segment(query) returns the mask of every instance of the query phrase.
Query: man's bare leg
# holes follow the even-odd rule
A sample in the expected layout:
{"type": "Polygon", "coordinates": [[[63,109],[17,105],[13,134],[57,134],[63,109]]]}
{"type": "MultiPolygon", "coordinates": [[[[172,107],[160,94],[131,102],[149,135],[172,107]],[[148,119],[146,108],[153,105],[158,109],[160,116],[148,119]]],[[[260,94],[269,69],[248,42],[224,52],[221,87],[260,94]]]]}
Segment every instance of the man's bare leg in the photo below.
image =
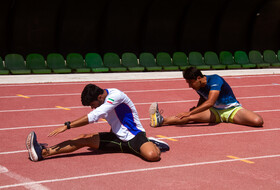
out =
{"type": "Polygon", "coordinates": [[[185,117],[181,119],[175,116],[168,117],[164,118],[162,125],[179,125],[186,124],[191,122],[200,123],[215,123],[216,119],[215,115],[209,110],[208,110],[192,115],[188,116],[190,117],[185,117]]]}
{"type": "Polygon", "coordinates": [[[238,110],[233,119],[233,123],[237,124],[250,126],[257,127],[262,127],[264,122],[261,116],[249,110],[243,108],[243,109],[238,110]]]}
{"type": "Polygon", "coordinates": [[[72,140],[65,141],[56,145],[52,146],[53,147],[47,148],[42,150],[42,154],[43,158],[44,158],[55,155],[64,153],[68,153],[73,152],[81,148],[85,147],[89,147],[94,149],[98,149],[99,147],[99,140],[100,142],[99,135],[97,134],[86,134],[84,135],[80,135],[79,137],[72,140]]]}

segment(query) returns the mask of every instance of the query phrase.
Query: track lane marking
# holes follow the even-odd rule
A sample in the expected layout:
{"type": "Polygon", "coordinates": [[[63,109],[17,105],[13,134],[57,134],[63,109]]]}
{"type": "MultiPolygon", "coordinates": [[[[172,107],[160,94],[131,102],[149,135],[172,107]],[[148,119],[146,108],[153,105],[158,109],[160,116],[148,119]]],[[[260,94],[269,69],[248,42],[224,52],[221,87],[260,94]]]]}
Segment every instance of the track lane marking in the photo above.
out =
{"type": "MultiPolygon", "coordinates": [[[[0,83],[0,87],[12,87],[17,86],[15,87],[30,86],[58,86],[77,85],[86,85],[94,80],[91,79],[90,81],[85,81],[82,82],[80,81],[62,82],[58,81],[48,82],[30,83],[13,83],[15,84],[0,83]]],[[[140,83],[153,81],[154,82],[163,82],[180,81],[184,81],[184,80],[181,76],[180,78],[175,77],[171,78],[166,77],[164,78],[159,78],[153,79],[155,78],[139,79],[135,79],[127,80],[123,79],[119,80],[113,79],[109,80],[97,81],[95,79],[94,83],[97,84],[106,84],[125,83],[136,83],[136,82],[140,83]]],[[[272,77],[276,76],[274,74],[270,76],[272,77]]],[[[161,74],[163,73],[161,72],[160,72],[161,74]]]]}
{"type": "MultiPolygon", "coordinates": [[[[60,124],[53,124],[51,125],[45,125],[29,126],[22,126],[16,127],[4,128],[0,128],[0,131],[11,130],[27,129],[36,128],[41,128],[56,127],[62,125],[60,124]]],[[[258,113],[269,112],[279,112],[280,110],[280,109],[276,109],[278,110],[265,110],[253,111],[258,113]]],[[[100,124],[107,123],[106,121],[101,121],[97,123],[94,124],[96,125],[100,124]]],[[[141,118],[140,121],[143,121],[150,120],[150,118],[141,118]]],[[[273,128],[276,129],[278,128],[273,128]]]]}
{"type": "Polygon", "coordinates": [[[60,106],[54,106],[57,108],[65,110],[70,110],[72,109],[60,106]]]}
{"type": "MultiPolygon", "coordinates": [[[[254,130],[244,131],[236,131],[228,132],[212,133],[200,134],[190,135],[182,136],[178,136],[168,137],[171,138],[175,139],[180,138],[189,138],[198,137],[209,136],[226,135],[234,134],[251,133],[260,132],[275,131],[279,131],[280,129],[280,128],[273,128],[271,129],[254,130]]],[[[158,138],[161,139],[163,138],[158,138]]]]}
{"type": "MultiPolygon", "coordinates": [[[[239,69],[234,71],[239,73],[238,74],[234,73],[233,75],[232,71],[230,74],[222,74],[218,71],[204,71],[206,75],[209,74],[218,74],[224,78],[227,79],[232,79],[253,78],[276,78],[280,76],[277,72],[276,73],[274,68],[273,72],[268,74],[264,73],[241,73],[239,69]]],[[[79,85],[83,84],[85,85],[92,81],[92,79],[88,80],[84,79],[86,80],[80,81],[62,81],[64,82],[58,81],[50,81],[52,80],[46,81],[42,81],[35,83],[10,83],[12,84],[2,83],[0,85],[0,87],[4,87],[23,86],[58,86],[75,85],[79,85]]],[[[181,76],[181,71],[176,71],[178,72],[180,76],[179,77],[175,76],[169,77],[164,76],[164,78],[155,78],[133,79],[129,80],[121,79],[116,80],[112,79],[100,81],[95,80],[96,85],[97,84],[104,84],[127,83],[144,82],[155,81],[159,82],[172,81],[184,81],[184,80],[181,76]]],[[[259,69],[255,70],[258,71],[259,69]]]]}
{"type": "Polygon", "coordinates": [[[55,124],[51,125],[46,125],[32,126],[17,127],[7,128],[0,128],[0,131],[11,130],[24,129],[28,129],[39,128],[37,129],[41,128],[56,127],[61,126],[61,124],[55,124]]]}
{"type": "MultiPolygon", "coordinates": [[[[2,112],[12,112],[29,111],[37,111],[50,110],[54,110],[58,108],[34,108],[32,109],[27,109],[9,110],[0,110],[0,114],[2,112]]],[[[197,99],[193,99],[195,100],[181,100],[167,101],[157,102],[160,104],[165,104],[180,103],[197,102],[197,99]]],[[[244,97],[239,97],[236,99],[250,99],[267,98],[276,98],[280,97],[280,95],[273,95],[269,96],[262,96],[244,97]]],[[[70,109],[75,109],[86,108],[90,108],[87,106],[74,106],[72,107],[67,107],[70,109]]],[[[154,102],[146,102],[144,103],[134,103],[135,106],[142,105],[149,105],[153,103],[154,102]]]]}
{"type": "Polygon", "coordinates": [[[31,97],[29,96],[27,96],[20,94],[15,95],[18,97],[26,98],[27,99],[31,97]]]}
{"type": "MultiPolygon", "coordinates": [[[[0,128],[0,131],[6,130],[10,130],[25,129],[36,128],[40,128],[53,127],[61,125],[59,124],[55,124],[53,125],[48,125],[32,126],[17,127],[7,128],[0,128]]],[[[280,109],[277,109],[273,110],[257,110],[253,112],[259,113],[272,112],[276,112],[280,111],[280,109]]],[[[143,118],[139,120],[141,120],[142,121],[151,119],[149,118],[143,118]]],[[[48,110],[51,109],[59,109],[57,108],[47,108],[48,110]]],[[[101,123],[106,123],[104,122],[100,121],[102,122],[98,122],[101,123]]],[[[79,107],[82,108],[86,108],[84,107],[79,107]]],[[[75,107],[71,107],[69,108],[73,108],[75,107]]]]}
{"type": "Polygon", "coordinates": [[[238,157],[232,156],[228,156],[226,157],[230,158],[241,161],[247,163],[251,164],[256,163],[245,159],[242,159],[238,157]]]}
{"type": "MultiPolygon", "coordinates": [[[[122,92],[129,93],[135,93],[150,92],[167,91],[184,91],[184,90],[188,91],[193,89],[189,88],[185,87],[187,88],[166,89],[158,89],[140,90],[135,90],[125,91],[125,90],[122,92]]],[[[32,95],[25,95],[27,97],[41,97],[62,96],[80,96],[80,93],[66,93],[64,94],[50,94],[32,95]]],[[[233,88],[239,88],[260,87],[268,87],[272,86],[274,87],[278,85],[279,87],[280,85],[278,84],[272,83],[274,84],[267,84],[257,85],[253,85],[235,86],[230,86],[233,88]]],[[[16,98],[20,97],[18,95],[16,96],[0,96],[0,98],[16,98]]],[[[18,94],[21,96],[25,96],[23,95],[22,95],[18,94]]]]}
{"type": "Polygon", "coordinates": [[[179,141],[176,139],[171,138],[161,135],[155,135],[158,137],[162,139],[164,139],[172,141],[179,141]]]}
{"type": "MultiPolygon", "coordinates": [[[[23,153],[24,151],[24,153],[29,151],[25,150],[20,150],[18,151],[14,151],[4,152],[0,152],[0,155],[5,155],[19,153],[23,153]]],[[[1,172],[0,171],[0,173],[1,173],[1,172]]]]}
{"type": "Polygon", "coordinates": [[[14,172],[9,171],[6,167],[0,165],[0,174],[5,175],[10,178],[15,180],[19,183],[24,185],[20,185],[23,186],[27,189],[34,190],[48,190],[48,188],[28,178],[22,176],[14,172]]]}
{"type": "MultiPolygon", "coordinates": [[[[101,177],[105,176],[116,175],[134,173],[151,171],[160,170],[171,169],[188,167],[206,165],[216,164],[234,162],[239,161],[240,160],[232,159],[227,159],[229,160],[224,160],[208,161],[202,162],[190,163],[175,165],[171,165],[156,167],[127,170],[117,171],[102,173],[94,174],[79,176],[75,176],[66,178],[62,178],[45,180],[30,182],[13,184],[9,185],[0,186],[0,189],[8,188],[17,187],[28,185],[39,184],[50,183],[66,181],[79,180],[83,179],[101,177]]],[[[270,158],[275,158],[280,157],[280,153],[275,155],[268,155],[252,157],[241,158],[241,159],[246,160],[252,160],[270,158]]]]}

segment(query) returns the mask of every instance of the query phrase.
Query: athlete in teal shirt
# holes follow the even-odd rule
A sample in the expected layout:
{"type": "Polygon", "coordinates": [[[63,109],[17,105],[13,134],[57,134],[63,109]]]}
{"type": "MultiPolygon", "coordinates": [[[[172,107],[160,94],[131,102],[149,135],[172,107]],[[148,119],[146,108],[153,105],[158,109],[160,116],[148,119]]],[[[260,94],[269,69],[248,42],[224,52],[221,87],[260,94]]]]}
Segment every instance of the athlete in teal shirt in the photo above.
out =
{"type": "Polygon", "coordinates": [[[200,95],[205,99],[208,99],[209,92],[212,90],[215,90],[220,91],[218,98],[213,106],[214,108],[219,109],[226,109],[238,106],[241,106],[239,102],[237,100],[231,88],[225,80],[221,77],[215,74],[216,75],[206,75],[207,82],[205,87],[202,87],[196,92],[200,95]]]}
{"type": "Polygon", "coordinates": [[[164,118],[159,112],[157,103],[153,103],[150,107],[150,125],[153,127],[157,127],[165,125],[179,125],[186,124],[191,122],[206,123],[211,123],[228,122],[237,124],[250,126],[259,127],[263,126],[263,121],[262,117],[255,113],[242,107],[235,97],[231,88],[225,80],[221,77],[217,75],[203,75],[200,70],[193,67],[190,67],[183,72],[184,77],[189,86],[195,90],[200,96],[197,106],[190,109],[189,111],[180,113],[175,116],[166,117],[164,118]]]}

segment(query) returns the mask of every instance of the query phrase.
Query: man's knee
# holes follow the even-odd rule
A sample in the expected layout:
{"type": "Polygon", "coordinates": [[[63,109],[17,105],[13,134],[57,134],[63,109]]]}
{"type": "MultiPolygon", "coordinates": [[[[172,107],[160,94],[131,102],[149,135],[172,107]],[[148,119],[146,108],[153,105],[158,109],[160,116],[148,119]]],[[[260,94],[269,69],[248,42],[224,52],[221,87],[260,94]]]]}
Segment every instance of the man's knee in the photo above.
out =
{"type": "Polygon", "coordinates": [[[160,155],[161,153],[159,149],[156,145],[151,142],[147,142],[143,144],[140,148],[140,150],[142,157],[148,161],[159,161],[160,159],[160,155]]]}
{"type": "Polygon", "coordinates": [[[254,126],[257,127],[262,127],[264,123],[263,119],[259,116],[259,117],[254,118],[253,123],[254,126]]]}
{"type": "Polygon", "coordinates": [[[145,157],[146,160],[151,161],[159,161],[160,159],[160,153],[156,151],[152,150],[153,151],[146,152],[144,157],[145,157]]]}

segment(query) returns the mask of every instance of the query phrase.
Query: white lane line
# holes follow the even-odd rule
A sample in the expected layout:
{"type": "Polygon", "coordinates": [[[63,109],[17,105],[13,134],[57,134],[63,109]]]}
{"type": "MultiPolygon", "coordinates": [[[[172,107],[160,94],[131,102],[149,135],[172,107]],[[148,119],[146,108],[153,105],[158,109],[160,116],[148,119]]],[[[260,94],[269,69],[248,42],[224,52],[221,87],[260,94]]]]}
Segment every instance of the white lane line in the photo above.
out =
{"type": "MultiPolygon", "coordinates": [[[[27,95],[25,96],[32,97],[43,97],[47,96],[45,97],[58,96],[69,96],[82,95],[79,93],[69,93],[67,94],[49,94],[35,95],[27,95]]],[[[4,99],[5,98],[19,98],[19,96],[0,96],[0,98],[4,99]]]]}
{"type": "Polygon", "coordinates": [[[0,189],[7,188],[17,187],[29,185],[39,184],[50,183],[66,181],[79,180],[83,179],[100,177],[114,175],[118,175],[132,173],[145,172],[158,170],[162,170],[180,168],[196,166],[207,165],[225,163],[231,162],[235,162],[241,160],[255,160],[260,159],[275,158],[280,157],[280,153],[275,155],[267,155],[261,156],[251,157],[236,159],[219,160],[213,161],[190,163],[175,165],[164,166],[158,167],[144,168],[129,170],[124,170],[120,171],[110,172],[95,174],[85,175],[81,176],[77,176],[65,178],[53,179],[37,181],[32,182],[20,183],[8,185],[0,186],[0,189]]]}
{"type": "MultiPolygon", "coordinates": [[[[179,91],[192,90],[189,88],[179,88],[177,89],[159,89],[143,90],[126,91],[122,91],[125,93],[136,93],[141,92],[139,93],[144,92],[152,92],[169,91],[179,91]]],[[[34,95],[26,95],[24,96],[33,97],[43,97],[60,96],[79,96],[82,94],[80,93],[69,93],[67,94],[50,94],[34,95]]],[[[0,100],[2,97],[2,99],[7,98],[19,98],[19,96],[0,96],[0,100]]]]}
{"type": "Polygon", "coordinates": [[[239,97],[236,99],[251,99],[264,98],[273,98],[280,97],[280,95],[271,95],[267,96],[258,96],[244,97],[239,97]]]}
{"type": "MultiPolygon", "coordinates": [[[[37,111],[54,110],[60,110],[60,108],[52,107],[54,108],[41,108],[27,109],[9,110],[0,110],[0,113],[7,112],[13,112],[30,111],[37,111]]],[[[276,98],[280,97],[280,95],[272,95],[268,96],[261,96],[243,97],[239,97],[236,99],[253,99],[270,98],[276,98]]],[[[159,102],[161,101],[157,102],[161,104],[178,103],[196,102],[197,102],[197,99],[193,100],[183,100],[169,101],[165,101],[159,102]]],[[[89,108],[86,106],[78,106],[68,107],[66,106],[67,108],[72,109],[89,108]]],[[[154,102],[147,102],[143,103],[134,103],[135,106],[140,105],[149,105],[154,102]]]]}
{"type": "MultiPolygon", "coordinates": [[[[48,188],[28,178],[22,176],[14,172],[9,171],[6,167],[0,165],[0,174],[5,175],[10,178],[16,180],[19,184],[23,184],[20,186],[24,186],[26,189],[35,190],[48,190],[48,188]]],[[[4,186],[1,186],[0,188],[4,188],[4,186]]],[[[10,187],[5,187],[8,188],[10,187]]]]}
{"type": "MultiPolygon", "coordinates": [[[[0,155],[4,155],[13,154],[20,153],[29,152],[26,150],[21,150],[17,151],[13,151],[5,152],[0,152],[0,155]]],[[[0,173],[1,173],[1,172],[0,171],[0,173]]]]}
{"type": "MultiPolygon", "coordinates": [[[[51,125],[45,125],[31,126],[15,127],[4,128],[0,128],[0,131],[11,130],[26,129],[39,128],[43,128],[54,127],[61,126],[61,124],[55,124],[51,125]]],[[[280,109],[276,109],[272,110],[257,110],[253,112],[260,113],[275,112],[279,112],[280,110],[280,109]]],[[[140,118],[140,121],[143,121],[150,120],[150,118],[140,118]]],[[[101,123],[106,123],[106,121],[98,121],[99,125],[101,123]]],[[[84,107],[78,107],[81,108],[86,108],[84,107]]],[[[72,109],[73,109],[73,107],[69,107],[72,109]]]]}
{"type": "MultiPolygon", "coordinates": [[[[270,129],[259,129],[255,130],[241,131],[225,132],[216,133],[200,134],[191,135],[181,136],[167,137],[170,138],[174,139],[183,138],[187,138],[198,137],[209,136],[226,135],[234,134],[251,133],[262,132],[275,131],[279,131],[280,129],[280,128],[274,128],[270,129]]],[[[165,139],[163,138],[157,138],[160,139],[165,139]]]]}
{"type": "MultiPolygon", "coordinates": [[[[113,79],[109,80],[102,80],[104,81],[95,80],[91,78],[91,80],[87,80],[87,78],[82,77],[81,80],[75,81],[71,81],[71,78],[68,82],[64,81],[48,81],[44,80],[40,82],[34,83],[24,83],[4,84],[0,84],[0,87],[22,86],[51,86],[72,85],[76,85],[92,83],[99,84],[103,84],[126,83],[133,82],[133,83],[137,82],[160,81],[158,82],[165,81],[178,81],[183,80],[181,72],[170,72],[173,74],[168,77],[162,72],[157,72],[162,75],[164,75],[164,77],[156,78],[149,78],[151,77],[144,79],[138,78],[129,80],[123,79],[119,80],[119,78],[116,80],[113,79]]],[[[228,74],[224,73],[224,71],[204,71],[204,74],[208,75],[209,74],[218,74],[224,78],[226,79],[230,78],[234,79],[251,78],[267,78],[278,77],[280,76],[273,68],[273,70],[272,74],[259,73],[260,70],[253,70],[249,73],[243,70],[235,70],[233,75],[233,70],[228,74]]],[[[146,76],[145,74],[137,73],[141,76],[146,76]]],[[[158,75],[157,73],[153,73],[153,75],[158,75]]],[[[130,73],[128,73],[128,76],[130,76],[130,73]]],[[[39,80],[41,76],[37,76],[40,77],[39,80]]]]}
{"type": "MultiPolygon", "coordinates": [[[[189,88],[185,87],[187,88],[168,89],[158,89],[142,90],[138,90],[124,91],[122,92],[129,93],[138,93],[153,92],[170,91],[188,91],[193,89],[189,88]]],[[[43,97],[60,96],[79,96],[82,94],[80,93],[67,93],[65,94],[50,94],[32,95],[26,95],[24,96],[33,97],[43,97]]],[[[245,88],[260,87],[264,87],[275,86],[279,85],[280,87],[280,84],[272,83],[274,84],[267,84],[257,85],[253,85],[235,86],[230,86],[233,88],[245,88]]],[[[9,98],[21,98],[18,96],[0,96],[0,99],[9,98]]]]}
{"type": "MultiPolygon", "coordinates": [[[[18,112],[33,111],[39,111],[54,110],[61,110],[61,108],[54,107],[52,108],[42,108],[26,109],[10,110],[0,110],[0,114],[2,112],[18,112]]],[[[73,107],[68,107],[66,108],[73,109],[87,108],[89,107],[81,106],[75,106],[73,107]]]]}
{"type": "MultiPolygon", "coordinates": [[[[225,135],[238,134],[249,133],[266,132],[275,131],[279,131],[280,129],[280,128],[273,128],[269,129],[259,129],[255,130],[241,131],[226,132],[216,133],[197,134],[193,135],[179,136],[170,137],[158,138],[163,140],[167,138],[175,139],[184,138],[202,137],[206,136],[210,136],[225,135]]],[[[5,155],[19,153],[23,153],[28,151],[26,150],[20,150],[18,151],[1,152],[0,151],[0,155],[5,155]]]]}
{"type": "Polygon", "coordinates": [[[257,111],[259,110],[255,111],[253,111],[259,113],[272,112],[276,112],[280,111],[280,109],[276,109],[272,110],[261,110],[257,111]]]}
{"type": "Polygon", "coordinates": [[[54,124],[52,125],[46,125],[32,126],[28,126],[18,127],[4,128],[0,128],[0,131],[12,130],[23,129],[39,128],[43,128],[56,127],[63,125],[61,124],[54,124]]]}
{"type": "MultiPolygon", "coordinates": [[[[17,86],[15,87],[20,87],[25,86],[23,87],[30,86],[55,86],[74,85],[85,85],[90,83],[99,84],[106,84],[125,83],[137,83],[135,82],[143,83],[151,81],[156,82],[163,82],[168,81],[166,82],[182,80],[183,81],[185,80],[182,78],[165,78],[163,79],[144,79],[120,80],[102,81],[98,81],[90,82],[92,81],[79,82],[81,81],[75,82],[46,82],[29,84],[29,83],[10,84],[0,84],[0,87],[12,87],[17,86]]],[[[272,76],[274,76],[273,74],[272,76]]]]}
{"type": "MultiPolygon", "coordinates": [[[[38,128],[43,128],[54,127],[61,126],[61,124],[55,124],[51,125],[47,125],[31,126],[15,127],[4,128],[0,128],[0,131],[11,130],[25,129],[38,128]]],[[[253,112],[260,113],[275,112],[279,112],[280,110],[280,109],[276,109],[272,110],[256,110],[253,112]]],[[[140,118],[141,121],[149,120],[151,118],[140,118]]],[[[83,106],[79,107],[68,107],[72,109],[77,108],[87,108],[86,107],[81,107],[83,106]]],[[[104,121],[98,121],[98,123],[107,123],[104,121]]],[[[164,102],[160,102],[158,103],[162,103],[164,102]]]]}

